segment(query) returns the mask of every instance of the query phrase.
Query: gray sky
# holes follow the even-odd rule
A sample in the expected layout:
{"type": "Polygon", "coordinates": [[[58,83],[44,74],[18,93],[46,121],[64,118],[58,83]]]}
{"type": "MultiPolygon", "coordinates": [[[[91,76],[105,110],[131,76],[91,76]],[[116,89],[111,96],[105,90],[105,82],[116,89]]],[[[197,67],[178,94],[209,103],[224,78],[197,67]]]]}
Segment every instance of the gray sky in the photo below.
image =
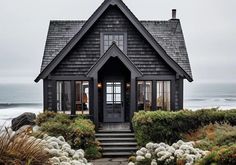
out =
{"type": "MultiPolygon", "coordinates": [[[[171,18],[171,8],[177,8],[177,16],[181,21],[184,33],[195,82],[219,82],[232,81],[236,82],[236,56],[235,52],[236,46],[236,15],[235,10],[236,4],[235,0],[153,0],[123,0],[138,19],[145,20],[167,20],[171,18]]],[[[23,83],[23,82],[32,83],[39,72],[49,23],[49,20],[61,19],[72,20],[83,19],[88,19],[96,9],[104,0],[39,0],[35,1],[31,0],[0,0],[0,83],[10,83],[14,82],[23,83]]]]}

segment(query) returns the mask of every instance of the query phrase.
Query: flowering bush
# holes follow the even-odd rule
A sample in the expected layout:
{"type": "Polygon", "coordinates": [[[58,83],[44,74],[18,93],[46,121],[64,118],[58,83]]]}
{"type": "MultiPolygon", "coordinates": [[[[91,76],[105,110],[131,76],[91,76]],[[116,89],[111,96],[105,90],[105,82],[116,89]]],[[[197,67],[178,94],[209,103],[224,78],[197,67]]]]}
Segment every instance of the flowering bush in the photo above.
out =
{"type": "Polygon", "coordinates": [[[130,162],[129,165],[174,165],[180,164],[177,162],[181,162],[181,164],[190,165],[194,164],[196,161],[202,158],[206,155],[207,155],[208,151],[204,151],[193,147],[193,142],[184,142],[180,139],[177,143],[173,143],[171,146],[167,144],[163,143],[151,143],[151,142],[146,144],[146,147],[142,147],[141,149],[136,152],[136,161],[134,162],[130,162]]]}

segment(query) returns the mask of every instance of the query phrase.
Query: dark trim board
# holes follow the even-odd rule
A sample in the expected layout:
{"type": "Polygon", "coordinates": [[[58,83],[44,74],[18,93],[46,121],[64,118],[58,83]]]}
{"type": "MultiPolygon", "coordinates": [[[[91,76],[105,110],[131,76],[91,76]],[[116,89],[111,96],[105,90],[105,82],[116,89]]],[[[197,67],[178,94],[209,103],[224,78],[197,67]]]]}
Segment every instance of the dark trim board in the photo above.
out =
{"type": "Polygon", "coordinates": [[[77,76],[49,76],[48,79],[51,80],[65,81],[68,80],[75,80],[82,81],[80,80],[87,81],[91,80],[91,78],[89,77],[87,77],[83,76],[85,77],[77,76]]]}

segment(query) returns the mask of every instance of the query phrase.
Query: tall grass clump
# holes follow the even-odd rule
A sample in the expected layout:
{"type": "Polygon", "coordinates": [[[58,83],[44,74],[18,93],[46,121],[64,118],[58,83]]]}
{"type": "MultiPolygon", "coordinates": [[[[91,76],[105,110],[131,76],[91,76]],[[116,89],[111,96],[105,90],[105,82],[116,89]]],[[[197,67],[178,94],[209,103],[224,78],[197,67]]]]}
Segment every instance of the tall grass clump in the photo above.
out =
{"type": "Polygon", "coordinates": [[[48,164],[48,160],[50,156],[44,149],[44,146],[41,140],[28,135],[28,132],[22,131],[23,132],[12,131],[12,129],[1,125],[0,130],[0,164],[3,165],[23,165],[21,164],[28,165],[37,165],[48,164]]]}

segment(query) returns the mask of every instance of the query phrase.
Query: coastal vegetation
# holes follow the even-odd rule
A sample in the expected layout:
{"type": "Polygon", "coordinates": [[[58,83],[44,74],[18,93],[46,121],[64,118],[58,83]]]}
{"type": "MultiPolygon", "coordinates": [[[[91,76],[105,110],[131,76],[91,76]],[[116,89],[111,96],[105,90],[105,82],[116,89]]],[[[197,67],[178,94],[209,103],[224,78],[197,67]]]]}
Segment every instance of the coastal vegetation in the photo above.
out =
{"type": "Polygon", "coordinates": [[[70,144],[73,149],[84,149],[85,151],[85,157],[89,159],[93,159],[101,157],[99,143],[95,138],[95,126],[92,122],[91,120],[87,119],[83,116],[73,117],[68,116],[70,115],[51,112],[45,112],[38,115],[36,120],[36,124],[40,126],[39,133],[42,132],[47,134],[51,136],[61,136],[65,137],[65,140],[70,144]]]}
{"type": "Polygon", "coordinates": [[[2,126],[1,125],[0,132],[0,164],[3,165],[19,165],[23,164],[28,165],[32,165],[49,164],[48,161],[50,157],[50,155],[44,150],[44,146],[41,142],[41,141],[29,135],[30,132],[26,131],[19,132],[15,131],[11,131],[13,129],[2,126]]]}
{"type": "Polygon", "coordinates": [[[142,111],[135,114],[133,120],[134,131],[140,148],[136,153],[135,157],[131,157],[129,165],[140,165],[138,164],[147,165],[160,165],[164,164],[177,165],[207,165],[211,164],[218,165],[231,165],[236,164],[236,110],[221,111],[217,109],[205,109],[207,110],[189,111],[186,110],[175,112],[158,111],[152,112],[146,112],[142,111]],[[179,148],[176,147],[178,143],[179,148]]]}
{"type": "Polygon", "coordinates": [[[217,123],[222,123],[226,122],[232,125],[236,125],[236,110],[223,111],[216,109],[204,109],[196,111],[192,111],[184,110],[175,112],[165,111],[148,111],[150,112],[140,111],[136,113],[135,112],[132,122],[136,138],[139,145],[142,146],[149,142],[164,142],[170,144],[182,139],[182,135],[188,133],[192,132],[199,128],[209,124],[219,122],[217,123]]]}

